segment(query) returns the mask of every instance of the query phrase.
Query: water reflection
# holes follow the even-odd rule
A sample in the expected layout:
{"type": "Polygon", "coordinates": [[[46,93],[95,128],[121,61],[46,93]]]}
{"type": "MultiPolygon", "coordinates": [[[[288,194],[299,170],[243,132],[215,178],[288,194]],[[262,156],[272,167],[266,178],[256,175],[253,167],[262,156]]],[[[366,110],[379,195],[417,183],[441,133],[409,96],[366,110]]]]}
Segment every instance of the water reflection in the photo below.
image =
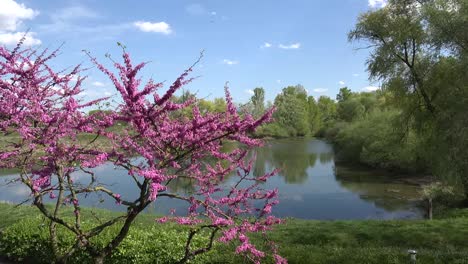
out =
{"type": "Polygon", "coordinates": [[[269,142],[268,146],[261,149],[263,150],[257,152],[266,156],[259,159],[270,161],[273,166],[281,169],[280,175],[284,177],[286,183],[299,184],[306,182],[309,176],[307,169],[310,167],[314,167],[317,159],[317,152],[313,145],[307,144],[310,143],[302,139],[298,140],[282,140],[269,142]]]}
{"type": "Polygon", "coordinates": [[[354,193],[358,194],[361,199],[367,201],[374,203],[377,206],[389,211],[404,210],[408,210],[420,200],[420,187],[415,185],[403,184],[399,180],[399,175],[393,175],[382,171],[356,166],[346,167],[342,166],[338,166],[335,171],[336,179],[340,184],[341,186],[354,193]]]}
{"type": "MultiPolygon", "coordinates": [[[[264,188],[278,188],[280,193],[280,203],[273,212],[279,217],[293,217],[309,219],[382,219],[405,218],[422,218],[422,212],[416,205],[419,190],[417,186],[409,185],[399,180],[397,176],[379,171],[362,168],[339,166],[335,164],[332,146],[324,141],[312,139],[286,139],[282,140],[270,140],[264,147],[255,149],[250,155],[256,155],[256,161],[253,168],[253,174],[259,176],[275,168],[281,168],[281,172],[264,184],[264,188]]],[[[125,199],[134,199],[137,189],[125,171],[117,169],[109,164],[98,168],[100,181],[110,186],[125,199]]],[[[15,172],[4,172],[7,176],[0,177],[0,200],[6,200],[14,202],[22,202],[27,196],[27,189],[19,184],[4,186],[4,182],[15,178],[15,172]]],[[[165,198],[157,201],[148,211],[158,213],[166,213],[174,207],[179,214],[186,212],[185,204],[180,201],[165,198]]],[[[92,195],[83,201],[83,205],[118,210],[124,210],[110,200],[103,200],[98,195],[92,195]]],[[[182,193],[189,193],[195,191],[189,179],[181,178],[172,181],[169,186],[170,190],[182,193]]],[[[80,181],[87,180],[86,175],[78,173],[73,176],[80,181]]],[[[225,183],[226,187],[233,183],[236,177],[227,177],[225,183]]],[[[237,147],[234,143],[227,143],[222,146],[228,150],[237,147]]]]}

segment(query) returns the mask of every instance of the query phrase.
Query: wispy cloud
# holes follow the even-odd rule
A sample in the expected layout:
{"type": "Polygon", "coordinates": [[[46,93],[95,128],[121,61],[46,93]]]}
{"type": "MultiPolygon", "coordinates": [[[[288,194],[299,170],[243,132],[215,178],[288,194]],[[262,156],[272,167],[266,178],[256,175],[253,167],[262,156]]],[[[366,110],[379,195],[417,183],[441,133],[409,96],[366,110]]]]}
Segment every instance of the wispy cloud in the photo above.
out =
{"type": "Polygon", "coordinates": [[[96,41],[108,40],[123,33],[124,31],[133,29],[136,27],[130,22],[104,24],[97,20],[104,17],[104,16],[94,10],[83,5],[73,5],[70,6],[54,10],[49,14],[50,21],[47,23],[37,25],[38,31],[41,35],[46,34],[51,35],[55,38],[64,39],[77,39],[89,41],[96,41]]]}
{"type": "Polygon", "coordinates": [[[355,74],[354,72],[353,77],[358,77],[360,75],[356,73],[355,74]]]}
{"type": "Polygon", "coordinates": [[[39,14],[39,12],[27,7],[23,4],[19,4],[13,0],[2,0],[0,11],[0,31],[16,31],[18,26],[21,24],[22,20],[32,19],[39,14]]]}
{"type": "Polygon", "coordinates": [[[279,84],[283,81],[279,79],[275,81],[278,83],[279,84]]]}
{"type": "Polygon", "coordinates": [[[172,33],[172,30],[169,24],[163,21],[164,22],[154,22],[142,21],[138,21],[133,23],[133,25],[143,32],[150,32],[166,34],[167,35],[172,33]]]}
{"type": "Polygon", "coordinates": [[[272,47],[272,44],[268,42],[266,42],[260,47],[263,48],[268,48],[272,47]]]}
{"type": "Polygon", "coordinates": [[[253,90],[249,89],[244,91],[246,92],[244,93],[246,93],[250,95],[254,95],[255,94],[253,90]]]}
{"type": "Polygon", "coordinates": [[[388,4],[388,0],[368,0],[368,5],[372,8],[380,8],[384,7],[388,4]]]}
{"type": "Polygon", "coordinates": [[[317,93],[323,93],[329,90],[326,88],[317,88],[312,90],[317,93]]]}
{"type": "Polygon", "coordinates": [[[380,87],[374,86],[367,86],[362,89],[362,90],[372,92],[370,91],[375,91],[380,89],[380,87]]]}
{"type": "Polygon", "coordinates": [[[227,65],[235,65],[239,63],[239,62],[234,60],[224,59],[222,62],[227,65]]]}
{"type": "Polygon", "coordinates": [[[16,32],[14,33],[0,33],[0,44],[2,44],[8,46],[12,46],[17,44],[24,36],[24,40],[23,45],[28,46],[40,45],[42,40],[35,38],[36,33],[32,32],[16,32]]]}
{"type": "Polygon", "coordinates": [[[279,46],[278,47],[282,49],[299,49],[301,47],[301,43],[294,43],[289,45],[279,44],[279,46]]]}
{"type": "Polygon", "coordinates": [[[195,3],[193,4],[188,5],[185,7],[185,11],[191,15],[199,16],[200,15],[204,15],[208,14],[208,12],[206,8],[202,5],[198,3],[195,3]]]}
{"type": "Polygon", "coordinates": [[[95,81],[91,83],[93,86],[99,87],[103,87],[106,85],[104,83],[97,81],[95,81]]]}
{"type": "Polygon", "coordinates": [[[91,31],[96,30],[101,27],[106,25],[101,25],[90,27],[81,26],[79,22],[86,21],[92,19],[100,18],[102,16],[95,11],[85,6],[79,5],[72,5],[74,6],[69,6],[55,10],[49,14],[50,22],[45,24],[38,25],[39,31],[47,33],[52,33],[63,32],[76,34],[79,33],[84,33],[87,31],[91,31]]]}
{"type": "Polygon", "coordinates": [[[342,81],[337,82],[340,84],[338,85],[342,85],[342,86],[346,84],[344,83],[346,82],[342,81]]]}
{"type": "Polygon", "coordinates": [[[71,21],[85,19],[92,19],[101,17],[97,12],[85,6],[77,5],[73,5],[75,6],[69,6],[58,10],[50,15],[52,21],[56,23],[67,23],[71,21]]]}

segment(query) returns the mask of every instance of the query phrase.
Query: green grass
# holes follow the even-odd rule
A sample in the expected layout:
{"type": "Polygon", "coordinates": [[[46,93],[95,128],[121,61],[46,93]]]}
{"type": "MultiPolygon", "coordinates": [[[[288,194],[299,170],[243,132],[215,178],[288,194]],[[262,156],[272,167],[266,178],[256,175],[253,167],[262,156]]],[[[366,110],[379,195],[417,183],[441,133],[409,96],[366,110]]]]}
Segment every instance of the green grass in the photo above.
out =
{"type": "MultiPolygon", "coordinates": [[[[414,249],[418,251],[418,263],[468,263],[468,209],[452,211],[446,214],[447,218],[442,218],[430,221],[425,220],[359,221],[318,221],[291,219],[287,219],[286,224],[279,226],[269,234],[269,238],[278,244],[282,255],[288,259],[290,263],[398,263],[408,263],[407,249],[414,249]]],[[[168,259],[175,254],[172,250],[178,250],[182,248],[186,233],[186,229],[173,224],[162,225],[154,222],[155,215],[142,214],[133,227],[130,236],[120,248],[112,263],[124,263],[131,260],[140,263],[150,263],[156,259],[168,259]]],[[[8,204],[0,204],[0,227],[6,231],[13,230],[24,230],[30,228],[31,232],[38,232],[39,215],[34,208],[27,206],[14,207],[8,204]],[[29,219],[33,221],[22,225],[19,219],[29,219]]],[[[244,259],[233,254],[234,246],[230,245],[218,244],[211,253],[195,261],[195,263],[246,263],[244,259]]],[[[102,210],[94,210],[86,209],[83,214],[90,216],[92,211],[101,218],[113,216],[119,213],[102,210]]],[[[47,233],[43,227],[42,235],[26,236],[24,243],[32,243],[47,233]]],[[[111,235],[118,229],[110,229],[107,235],[111,235]]],[[[259,237],[252,238],[261,244],[259,237]]],[[[270,258],[267,263],[271,262],[270,258]]]]}

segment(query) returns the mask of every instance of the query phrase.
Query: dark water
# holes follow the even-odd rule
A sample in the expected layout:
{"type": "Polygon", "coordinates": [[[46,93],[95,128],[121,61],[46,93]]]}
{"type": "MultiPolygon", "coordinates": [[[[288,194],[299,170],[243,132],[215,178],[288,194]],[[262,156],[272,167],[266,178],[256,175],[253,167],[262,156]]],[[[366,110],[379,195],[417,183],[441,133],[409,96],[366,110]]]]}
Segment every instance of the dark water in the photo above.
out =
{"type": "MultiPolygon", "coordinates": [[[[274,214],[281,217],[292,217],[308,219],[387,219],[422,218],[423,214],[421,209],[417,206],[419,187],[405,183],[398,176],[389,174],[385,172],[361,168],[340,166],[335,164],[332,146],[324,141],[313,139],[289,139],[285,140],[271,140],[262,148],[256,149],[257,160],[253,172],[258,175],[277,167],[282,169],[279,175],[274,176],[265,184],[265,188],[278,188],[280,195],[280,204],[274,208],[274,214]]],[[[114,192],[131,201],[136,196],[136,188],[132,180],[125,171],[115,169],[111,164],[96,168],[101,182],[107,184],[114,192]]],[[[18,184],[4,184],[16,177],[13,171],[2,173],[7,175],[0,178],[0,201],[21,202],[28,198],[27,189],[18,184]]],[[[178,213],[186,212],[186,205],[182,202],[166,198],[157,200],[152,207],[147,210],[151,212],[165,214],[174,207],[178,213]]],[[[115,210],[123,210],[123,208],[110,201],[94,195],[80,201],[82,205],[100,207],[115,210]]],[[[185,193],[190,191],[191,187],[190,183],[185,181],[175,181],[170,186],[171,190],[185,193]]],[[[85,180],[86,175],[77,173],[75,177],[78,181],[85,180]]],[[[235,177],[227,180],[226,184],[231,184],[235,177]]]]}

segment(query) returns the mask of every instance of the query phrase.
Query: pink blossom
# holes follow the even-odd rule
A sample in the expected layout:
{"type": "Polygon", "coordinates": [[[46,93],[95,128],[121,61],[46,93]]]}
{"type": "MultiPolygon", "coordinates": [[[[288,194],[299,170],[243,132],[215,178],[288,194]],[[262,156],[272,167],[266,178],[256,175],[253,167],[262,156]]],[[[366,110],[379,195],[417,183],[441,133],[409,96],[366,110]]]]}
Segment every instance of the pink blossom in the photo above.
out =
{"type": "Polygon", "coordinates": [[[115,203],[119,205],[123,204],[122,203],[121,199],[121,195],[119,194],[113,194],[113,196],[116,200],[115,203]]]}
{"type": "MultiPolygon", "coordinates": [[[[132,63],[130,54],[124,51],[121,62],[112,59],[115,70],[109,70],[88,53],[91,60],[103,74],[107,76],[117,91],[117,105],[109,113],[83,114],[84,109],[98,109],[98,103],[105,102],[106,98],[89,101],[81,99],[83,76],[72,82],[72,76],[78,76],[81,71],[78,66],[67,72],[56,72],[46,63],[57,55],[27,49],[11,50],[0,46],[0,86],[6,89],[0,89],[0,116],[5,118],[0,118],[0,137],[14,131],[19,137],[18,144],[12,144],[0,152],[0,168],[19,168],[25,172],[21,181],[31,189],[34,195],[48,195],[52,199],[56,198],[53,190],[58,190],[58,179],[66,183],[66,187],[84,195],[93,190],[107,196],[118,204],[122,203],[120,195],[103,189],[113,188],[99,183],[100,170],[95,167],[108,163],[128,171],[128,176],[138,189],[138,196],[129,198],[137,205],[125,208],[138,213],[152,202],[161,202],[160,196],[179,200],[187,205],[187,216],[175,217],[175,210],[171,210],[169,217],[158,218],[158,222],[172,221],[182,225],[199,225],[203,223],[222,230],[221,242],[241,242],[235,252],[249,256],[256,264],[267,255],[259,250],[249,240],[249,233],[263,233],[282,221],[270,215],[278,201],[278,190],[266,190],[259,185],[259,181],[267,181],[277,170],[253,178],[251,174],[255,157],[248,158],[249,149],[262,145],[262,140],[250,138],[251,133],[259,126],[270,121],[274,109],[270,109],[257,120],[248,114],[240,114],[226,85],[225,89],[226,107],[224,113],[203,112],[198,108],[196,97],[177,104],[174,95],[194,79],[190,76],[193,68],[188,68],[165,90],[161,89],[165,83],[155,83],[152,79],[145,83],[138,75],[146,63],[132,63]],[[77,170],[90,175],[91,185],[73,183],[68,177],[77,170]],[[189,181],[193,191],[185,193],[173,191],[171,181],[189,181]],[[80,141],[84,133],[99,136],[106,145],[80,141]],[[235,141],[244,147],[226,151],[222,146],[226,140],[235,141]],[[112,126],[121,123],[126,125],[116,133],[112,126]],[[228,178],[235,182],[230,188],[222,184],[228,178]],[[191,110],[191,117],[181,117],[181,113],[191,110]],[[258,218],[248,221],[243,217],[250,214],[258,218]]],[[[272,247],[275,261],[279,263],[287,263],[272,247]]],[[[80,202],[74,198],[71,202],[77,208],[80,202]]],[[[75,209],[74,213],[78,215],[80,210],[75,209]]],[[[67,198],[65,204],[71,203],[67,198]]]]}
{"type": "Polygon", "coordinates": [[[274,254],[275,263],[278,264],[286,264],[288,263],[286,259],[277,254],[274,254]]]}
{"type": "Polygon", "coordinates": [[[157,222],[162,223],[166,223],[168,221],[168,217],[164,216],[166,217],[162,217],[158,219],[157,218],[157,222]]]}
{"type": "Polygon", "coordinates": [[[167,187],[158,183],[151,183],[151,187],[150,189],[151,193],[150,198],[151,201],[155,201],[157,197],[159,191],[167,190],[166,189],[167,187]]]}

